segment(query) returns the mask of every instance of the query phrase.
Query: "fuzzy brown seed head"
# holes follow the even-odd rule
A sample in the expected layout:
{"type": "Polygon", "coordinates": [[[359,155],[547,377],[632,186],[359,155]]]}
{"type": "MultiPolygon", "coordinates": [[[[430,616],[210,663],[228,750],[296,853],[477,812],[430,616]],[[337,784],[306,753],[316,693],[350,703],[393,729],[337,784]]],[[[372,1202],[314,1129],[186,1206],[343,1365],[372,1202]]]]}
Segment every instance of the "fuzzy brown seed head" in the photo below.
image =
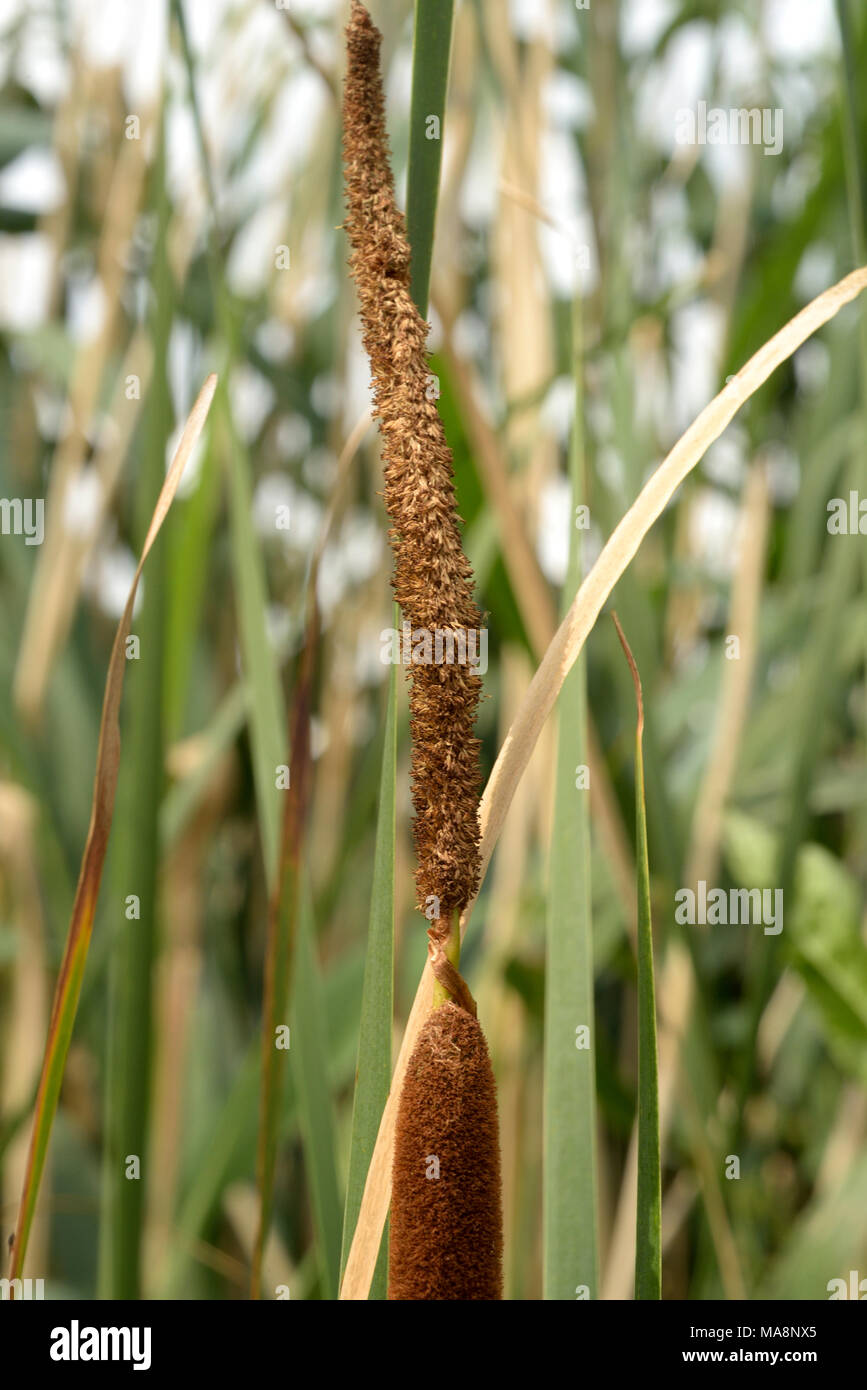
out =
{"type": "Polygon", "coordinates": [[[499,1300],[502,1296],[502,1228],[500,1159],[495,1085],[485,1039],[478,1022],[453,1002],[435,1008],[424,1026],[408,1065],[397,1117],[393,1171],[389,1263],[389,1300],[499,1300]]]}
{"type": "MultiPolygon", "coordinates": [[[[347,35],[347,66],[343,112],[347,215],[345,224],[352,248],[350,267],[358,288],[363,340],[371,363],[375,410],[382,436],[386,507],[392,522],[390,537],[395,559],[393,587],[404,618],[413,631],[479,631],[483,620],[473,598],[473,573],[463,549],[455,496],[452,458],[435,402],[427,397],[430,377],[426,354],[428,328],[410,296],[410,251],[404,219],[396,205],[386,131],[379,57],[381,38],[361,0],[353,0],[347,35]]],[[[462,909],[476,893],[479,875],[479,743],[473,734],[481,686],[480,677],[465,663],[414,665],[409,668],[417,899],[420,910],[435,895],[444,932],[454,911],[462,909]]]]}

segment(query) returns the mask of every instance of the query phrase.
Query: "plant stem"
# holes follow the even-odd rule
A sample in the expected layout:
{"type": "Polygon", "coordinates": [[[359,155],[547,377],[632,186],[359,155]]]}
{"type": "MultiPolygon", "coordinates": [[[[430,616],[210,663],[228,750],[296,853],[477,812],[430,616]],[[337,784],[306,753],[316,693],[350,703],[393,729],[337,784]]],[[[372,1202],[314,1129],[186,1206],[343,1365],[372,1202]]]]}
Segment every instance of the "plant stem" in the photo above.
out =
{"type": "MultiPolygon", "coordinates": [[[[450,963],[458,970],[460,962],[461,941],[460,930],[460,913],[456,911],[453,915],[449,933],[444,943],[445,954],[450,963]]],[[[433,1009],[452,1000],[452,995],[439,981],[435,979],[433,997],[433,1009]]]]}

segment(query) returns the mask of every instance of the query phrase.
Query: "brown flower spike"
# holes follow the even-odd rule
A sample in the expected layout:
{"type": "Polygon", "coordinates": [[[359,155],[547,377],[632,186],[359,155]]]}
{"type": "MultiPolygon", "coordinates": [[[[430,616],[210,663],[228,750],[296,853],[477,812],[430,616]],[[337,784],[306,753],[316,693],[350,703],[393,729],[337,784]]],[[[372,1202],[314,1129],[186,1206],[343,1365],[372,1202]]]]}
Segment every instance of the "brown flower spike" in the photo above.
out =
{"type": "MultiPolygon", "coordinates": [[[[358,289],[364,343],[370,359],[374,390],[374,408],[382,434],[386,507],[392,522],[390,537],[395,559],[393,589],[410,631],[466,633],[481,629],[482,619],[473,599],[472,569],[463,551],[455,498],[452,459],[435,401],[429,399],[430,375],[426,354],[427,327],[410,296],[410,250],[404,219],[396,205],[386,132],[379,58],[381,36],[360,0],[353,0],[347,35],[348,61],[343,105],[344,153],[348,213],[345,224],[352,248],[350,267],[358,289]]],[[[409,666],[417,901],[422,912],[433,895],[439,900],[439,917],[428,932],[433,940],[444,940],[453,917],[475,896],[479,875],[479,743],[473,733],[482,681],[469,665],[453,661],[409,666]]]]}
{"type": "Polygon", "coordinates": [[[390,1300],[499,1300],[502,1295],[502,1242],[501,1183],[495,1085],[484,1036],[478,1022],[455,1003],[445,1003],[431,1013],[420,1035],[408,1066],[397,1117],[391,1211],[388,1296],[390,1300]]]}
{"type": "MultiPolygon", "coordinates": [[[[482,683],[472,668],[459,662],[414,663],[409,666],[417,904],[424,911],[431,896],[438,898],[439,915],[429,928],[433,973],[451,999],[435,1008],[422,1029],[408,1065],[396,1121],[389,1262],[389,1300],[500,1299],[503,1232],[496,1092],[487,1048],[468,989],[445,949],[454,916],[475,896],[479,874],[479,743],[473,732],[482,683]]],[[[450,452],[435,403],[430,397],[426,344],[428,329],[410,295],[410,250],[404,220],[396,206],[386,133],[379,59],[381,38],[360,0],[353,0],[347,35],[348,58],[343,115],[350,265],[359,293],[363,338],[372,369],[375,411],[382,433],[386,505],[395,564],[393,587],[410,633],[450,632],[468,648],[467,632],[481,628],[481,616],[473,600],[471,567],[463,553],[450,452]]]]}

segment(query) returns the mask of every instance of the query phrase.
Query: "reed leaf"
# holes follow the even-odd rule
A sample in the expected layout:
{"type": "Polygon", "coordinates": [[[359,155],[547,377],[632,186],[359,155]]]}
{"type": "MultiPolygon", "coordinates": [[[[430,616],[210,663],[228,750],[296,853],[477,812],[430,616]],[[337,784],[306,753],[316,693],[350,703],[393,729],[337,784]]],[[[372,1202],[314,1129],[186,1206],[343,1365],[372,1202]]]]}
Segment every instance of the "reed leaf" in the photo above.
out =
{"type": "Polygon", "coordinates": [[[635,687],[637,710],[635,769],[638,923],[638,1180],[636,1238],[635,1297],[640,1300],[661,1298],[661,1186],[658,1066],[652,925],[643,760],[644,709],[640,677],[635,661],[616,614],[612,614],[635,687]]]}
{"type": "Polygon", "coordinates": [[[416,0],[414,35],[406,221],[412,259],[410,290],[421,315],[426,316],[430,284],[434,228],[438,199],[442,152],[442,140],[453,24],[454,0],[416,0]]]}
{"type": "MultiPolygon", "coordinates": [[[[391,1045],[393,1006],[396,770],[397,729],[396,724],[397,665],[392,665],[388,688],[388,704],[381,770],[379,802],[358,1050],[357,1080],[354,1097],[348,1179],[344,1211],[341,1268],[342,1276],[362,1199],[364,1185],[391,1079],[391,1045]]],[[[384,1300],[386,1281],[385,1242],[370,1297],[384,1300]]],[[[394,622],[399,622],[396,604],[394,622]]]]}
{"type": "Polygon", "coordinates": [[[119,712],[126,664],[126,640],[129,634],[136,594],[143,567],[170,507],[186,465],[205,424],[218,381],[213,374],[206,381],[192,409],[158,499],[112,649],[103,704],[90,824],[78,881],[63,958],[58,977],[37,1096],[26,1171],[12,1251],[10,1278],[20,1278],[59,1096],[89,948],[98,893],[108,847],[120,762],[119,712]]]}
{"type": "MultiPolygon", "coordinates": [[[[543,1208],[543,1292],[545,1299],[574,1300],[579,1289],[589,1298],[596,1298],[598,1281],[594,981],[592,935],[589,788],[578,785],[576,773],[588,767],[586,670],[583,655],[564,681],[558,702],[558,746],[547,921],[544,1077],[543,1208]],[[589,1046],[578,1045],[589,1035],[589,1046]],[[577,1034],[586,1027],[590,1035],[577,1034]]],[[[583,401],[580,347],[580,310],[577,304],[573,316],[573,368],[575,384],[575,411],[570,452],[572,493],[570,517],[584,497],[583,401]]],[[[570,527],[569,563],[563,590],[563,607],[568,607],[579,587],[581,572],[580,529],[570,527]]]]}
{"type": "Polygon", "coordinates": [[[326,1012],[321,978],[315,955],[312,907],[308,888],[302,884],[298,927],[297,966],[291,1039],[292,1072],[305,1153],[305,1166],[316,1233],[322,1298],[337,1298],[340,1267],[341,1213],[335,1159],[336,1153],[332,1097],[327,1067],[328,1050],[325,1029],[326,1012]]]}
{"type": "MultiPolygon", "coordinates": [[[[167,611],[168,575],[167,535],[154,545],[138,628],[143,658],[132,667],[127,703],[129,750],[119,777],[117,828],[111,870],[114,893],[109,974],[109,1020],[105,1072],[105,1132],[100,1223],[99,1293],[102,1298],[139,1299],[142,1226],[148,1184],[146,1174],[132,1182],[126,1174],[127,1155],[137,1155],[143,1165],[147,1154],[150,1112],[153,988],[158,913],[159,811],[164,788],[165,744],[163,697],[167,611]],[[134,892],[139,898],[139,919],[129,922],[121,910],[127,894],[134,892]]],[[[174,294],[166,247],[169,207],[165,186],[164,121],[154,173],[157,222],[153,275],[153,334],[154,364],[143,425],[142,461],[138,476],[136,506],[139,528],[142,535],[162,481],[172,412],[167,372],[174,294]]]]}

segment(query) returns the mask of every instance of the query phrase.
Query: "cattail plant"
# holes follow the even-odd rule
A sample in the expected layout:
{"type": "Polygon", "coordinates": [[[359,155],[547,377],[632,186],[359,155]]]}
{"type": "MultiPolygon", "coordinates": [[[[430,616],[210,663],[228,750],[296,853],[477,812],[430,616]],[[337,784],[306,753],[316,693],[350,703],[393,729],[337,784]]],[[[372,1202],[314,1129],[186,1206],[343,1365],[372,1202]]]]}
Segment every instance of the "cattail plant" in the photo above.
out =
{"type": "Polygon", "coordinates": [[[347,69],[343,108],[350,267],[358,289],[363,337],[372,370],[375,414],[381,430],[386,504],[394,559],[393,589],[414,646],[409,670],[417,904],[428,920],[429,953],[435,980],[434,1006],[411,1059],[400,1103],[393,1173],[389,1297],[395,1299],[495,1299],[500,1297],[502,1231],[496,1094],[488,1053],[473,1001],[459,970],[461,912],[476,893],[479,877],[479,741],[473,733],[482,680],[467,661],[444,659],[442,646],[427,645],[422,662],[415,658],[415,635],[445,634],[448,657],[472,651],[470,635],[478,632],[483,620],[473,598],[473,572],[463,550],[454,486],[452,458],[430,385],[426,348],[428,328],[410,292],[411,251],[403,217],[396,204],[386,131],[380,61],[381,38],[361,0],[353,0],[347,35],[347,69]]]}

